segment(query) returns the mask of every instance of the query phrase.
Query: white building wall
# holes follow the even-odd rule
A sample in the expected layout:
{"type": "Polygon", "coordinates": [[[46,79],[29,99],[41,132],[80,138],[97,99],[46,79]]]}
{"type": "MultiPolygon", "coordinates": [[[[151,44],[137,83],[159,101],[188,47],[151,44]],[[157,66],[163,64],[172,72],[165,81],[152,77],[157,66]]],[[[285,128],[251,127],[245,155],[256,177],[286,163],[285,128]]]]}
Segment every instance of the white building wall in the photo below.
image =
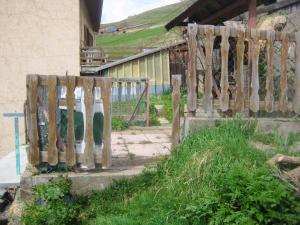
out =
{"type": "MultiPolygon", "coordinates": [[[[79,0],[0,0],[0,76],[1,80],[0,97],[0,156],[14,150],[14,132],[13,119],[3,118],[2,114],[5,112],[22,112],[24,102],[26,98],[26,74],[32,74],[55,75],[64,75],[67,73],[73,75],[80,75],[80,62],[79,58],[80,42],[80,13],[79,0]]],[[[20,120],[21,125],[21,142],[24,143],[24,119],[20,120]]]]}

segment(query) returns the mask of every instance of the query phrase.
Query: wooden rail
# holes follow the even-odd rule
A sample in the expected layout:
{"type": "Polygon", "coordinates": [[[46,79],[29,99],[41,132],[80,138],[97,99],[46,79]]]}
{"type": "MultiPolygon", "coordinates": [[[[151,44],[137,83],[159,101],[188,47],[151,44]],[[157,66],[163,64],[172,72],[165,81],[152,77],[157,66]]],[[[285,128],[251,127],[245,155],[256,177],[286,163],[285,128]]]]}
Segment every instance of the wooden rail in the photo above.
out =
{"type": "Polygon", "coordinates": [[[187,78],[188,90],[188,100],[187,107],[191,115],[196,110],[198,101],[197,97],[195,81],[197,78],[197,71],[199,54],[203,54],[205,75],[204,79],[203,102],[203,107],[205,112],[213,112],[216,110],[223,112],[233,110],[235,114],[247,110],[255,113],[260,111],[273,112],[277,110],[283,114],[289,112],[300,113],[300,32],[296,33],[288,33],[258,30],[254,29],[250,30],[245,30],[226,27],[204,26],[193,24],[189,24],[188,29],[189,37],[188,42],[190,61],[188,67],[189,74],[187,78]],[[216,100],[213,94],[215,78],[212,70],[214,49],[216,37],[221,37],[220,47],[221,67],[219,87],[220,87],[218,99],[219,105],[217,109],[215,104],[216,100]],[[276,102],[274,85],[275,79],[274,59],[275,43],[277,41],[279,47],[280,55],[279,59],[280,63],[280,80],[279,89],[280,91],[278,100],[276,102]],[[230,91],[230,87],[228,74],[229,54],[230,43],[234,39],[235,46],[233,50],[235,59],[234,70],[235,88],[234,92],[229,95],[230,91]],[[246,60],[245,55],[246,46],[252,46],[252,52],[250,56],[252,61],[252,74],[250,82],[250,97],[245,89],[245,85],[247,76],[244,69],[246,60]],[[292,101],[288,97],[288,62],[291,49],[295,51],[294,67],[291,71],[295,74],[292,74],[294,83],[292,101]],[[260,68],[260,62],[263,47],[265,52],[266,71],[263,75],[260,68]],[[263,86],[260,80],[263,76],[266,82],[263,86]],[[201,47],[200,36],[205,42],[201,47]],[[260,93],[265,91],[265,96],[260,93]]]}
{"type": "Polygon", "coordinates": [[[96,164],[101,164],[103,168],[111,167],[111,96],[112,78],[106,78],[75,77],[71,76],[63,77],[55,76],[27,75],[27,101],[26,108],[27,114],[26,118],[29,141],[29,161],[32,165],[37,166],[44,162],[48,162],[52,167],[60,163],[64,163],[72,167],[81,164],[85,166],[89,169],[95,168],[96,164]],[[84,91],[84,104],[85,110],[84,119],[85,123],[84,138],[85,147],[83,153],[76,152],[76,143],[74,129],[75,96],[74,92],[76,88],[82,88],[84,91]],[[97,149],[94,141],[93,125],[94,107],[96,100],[94,94],[97,89],[101,89],[100,93],[103,104],[104,121],[103,138],[103,145],[97,149]],[[66,149],[59,146],[60,139],[57,126],[57,111],[59,107],[58,87],[63,86],[66,90],[66,100],[67,120],[67,126],[66,149]],[[40,142],[39,121],[39,113],[45,114],[47,118],[48,128],[48,144],[47,151],[42,151],[40,142]],[[47,87],[47,111],[41,111],[38,105],[41,97],[38,90],[42,87],[47,87]]]}

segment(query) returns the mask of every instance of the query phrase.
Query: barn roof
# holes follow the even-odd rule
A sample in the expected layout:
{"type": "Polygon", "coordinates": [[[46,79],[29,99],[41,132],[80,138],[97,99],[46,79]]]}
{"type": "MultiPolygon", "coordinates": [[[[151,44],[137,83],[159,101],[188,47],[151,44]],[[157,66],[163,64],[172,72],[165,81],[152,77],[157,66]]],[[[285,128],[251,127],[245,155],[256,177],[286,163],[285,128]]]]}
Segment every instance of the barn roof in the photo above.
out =
{"type": "Polygon", "coordinates": [[[166,29],[169,30],[176,26],[182,26],[188,23],[196,23],[201,24],[216,25],[233,18],[247,11],[248,11],[249,0],[197,0],[189,7],[179,15],[176,17],[166,25],[166,29]]]}
{"type": "Polygon", "coordinates": [[[85,2],[87,6],[89,13],[90,14],[93,25],[94,31],[98,31],[100,27],[102,14],[103,4],[103,0],[85,0],[85,2]]]}
{"type": "Polygon", "coordinates": [[[159,48],[155,48],[141,53],[128,57],[114,62],[106,64],[100,67],[100,71],[103,70],[113,67],[114,67],[121,64],[134,60],[140,58],[157,53],[158,52],[169,49],[173,47],[175,47],[186,43],[186,41],[178,41],[177,43],[160,47],[159,48]]]}

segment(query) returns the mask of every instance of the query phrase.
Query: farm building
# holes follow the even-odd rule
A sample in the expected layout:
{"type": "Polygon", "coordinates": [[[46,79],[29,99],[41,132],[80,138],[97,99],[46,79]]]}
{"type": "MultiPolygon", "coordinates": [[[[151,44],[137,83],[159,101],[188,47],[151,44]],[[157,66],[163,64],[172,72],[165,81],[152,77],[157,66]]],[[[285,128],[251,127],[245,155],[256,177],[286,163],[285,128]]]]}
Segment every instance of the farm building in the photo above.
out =
{"type": "Polygon", "coordinates": [[[170,89],[170,76],[174,74],[180,74],[185,75],[187,67],[187,50],[185,41],[182,41],[175,44],[149,50],[146,51],[139,54],[128,57],[121,60],[97,67],[84,67],[81,73],[83,75],[92,75],[116,78],[149,78],[151,86],[151,93],[161,93],[166,90],[170,89]]]}

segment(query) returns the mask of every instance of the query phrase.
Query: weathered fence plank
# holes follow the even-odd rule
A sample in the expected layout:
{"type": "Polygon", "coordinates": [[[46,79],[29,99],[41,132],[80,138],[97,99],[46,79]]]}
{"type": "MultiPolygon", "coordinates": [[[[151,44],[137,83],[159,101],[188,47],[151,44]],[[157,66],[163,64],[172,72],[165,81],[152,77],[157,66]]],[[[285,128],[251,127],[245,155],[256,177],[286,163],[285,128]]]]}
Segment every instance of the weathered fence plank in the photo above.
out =
{"type": "Polygon", "coordinates": [[[189,54],[188,71],[187,88],[188,92],[187,97],[187,108],[190,115],[194,113],[196,111],[197,107],[197,95],[196,91],[197,81],[197,62],[196,64],[197,53],[198,39],[197,41],[198,26],[195,24],[189,24],[188,29],[188,42],[189,54]]]}
{"type": "Polygon", "coordinates": [[[172,85],[173,89],[172,96],[173,112],[172,131],[172,148],[173,148],[180,143],[180,91],[181,79],[181,75],[173,75],[172,78],[172,85]]]}
{"type": "Polygon", "coordinates": [[[89,169],[95,168],[94,157],[93,151],[94,147],[93,126],[93,112],[94,94],[93,90],[94,86],[94,81],[93,77],[88,79],[86,77],[83,81],[84,95],[84,101],[86,113],[85,118],[85,125],[84,140],[85,144],[84,155],[85,161],[84,165],[89,169]]]}
{"type": "Polygon", "coordinates": [[[295,93],[293,103],[293,109],[295,113],[299,114],[300,112],[300,32],[298,32],[295,34],[296,42],[296,53],[295,51],[296,57],[296,63],[295,61],[296,67],[294,89],[295,93]]]}
{"type": "Polygon", "coordinates": [[[121,115],[122,113],[122,82],[118,82],[118,111],[121,115]]]}
{"type": "Polygon", "coordinates": [[[56,120],[57,105],[58,101],[57,100],[57,77],[55,76],[48,76],[48,163],[53,166],[57,165],[58,161],[57,137],[57,118],[56,120]]]}
{"type": "Polygon", "coordinates": [[[213,31],[214,31],[213,26],[205,26],[205,35],[206,39],[205,44],[205,55],[206,53],[205,60],[205,68],[206,68],[205,72],[204,91],[204,110],[207,112],[212,112],[213,110],[213,98],[212,93],[213,83],[212,64],[213,51],[214,41],[215,39],[213,31]]]}
{"type": "Polygon", "coordinates": [[[27,76],[27,91],[28,95],[29,115],[29,119],[30,125],[29,129],[30,153],[29,162],[34,166],[38,166],[40,162],[39,140],[38,131],[38,126],[37,121],[38,123],[38,117],[37,113],[38,109],[37,110],[38,92],[38,85],[39,81],[38,76],[27,76]]]}
{"type": "Polygon", "coordinates": [[[230,28],[225,26],[223,27],[221,27],[221,35],[222,39],[221,46],[221,65],[221,80],[220,82],[221,90],[220,107],[223,112],[225,112],[228,110],[229,106],[229,95],[228,91],[229,87],[228,74],[228,62],[229,46],[230,48],[229,42],[230,28]]]}
{"type": "Polygon", "coordinates": [[[75,96],[74,92],[75,90],[76,82],[76,78],[74,77],[68,77],[67,80],[67,95],[66,99],[67,105],[67,141],[66,158],[66,162],[68,166],[74,166],[76,163],[75,141],[74,120],[74,114],[75,96]]]}
{"type": "MultiPolygon", "coordinates": [[[[136,85],[136,99],[138,102],[141,98],[142,91],[142,87],[141,82],[137,82],[136,85]]],[[[138,104],[137,113],[136,111],[137,115],[140,111],[140,107],[141,109],[140,104],[138,104]]]]}
{"type": "Polygon", "coordinates": [[[103,168],[109,168],[112,164],[111,140],[111,95],[112,79],[110,78],[103,78],[101,87],[102,95],[104,110],[104,128],[103,141],[102,162],[102,164],[101,162],[103,168]]]}
{"type": "Polygon", "coordinates": [[[146,103],[145,118],[147,128],[149,125],[150,127],[150,80],[147,80],[146,83],[146,103]]]}
{"type": "Polygon", "coordinates": [[[274,50],[275,32],[273,31],[267,31],[267,65],[266,84],[266,89],[265,106],[265,110],[268,112],[273,112],[274,108],[274,64],[274,50]]]}
{"type": "Polygon", "coordinates": [[[288,99],[287,95],[288,87],[287,80],[288,82],[287,71],[287,62],[288,58],[289,42],[289,37],[287,33],[282,33],[282,42],[281,61],[281,68],[280,87],[280,111],[284,113],[288,111],[288,99]]]}
{"type": "Polygon", "coordinates": [[[132,112],[131,101],[131,82],[127,82],[127,87],[126,91],[127,91],[126,95],[127,105],[127,112],[130,112],[128,113],[132,112]]]}
{"type": "Polygon", "coordinates": [[[258,112],[259,110],[259,103],[260,99],[259,92],[259,60],[260,48],[259,37],[259,33],[257,30],[253,29],[251,31],[251,41],[253,49],[252,50],[252,75],[251,88],[250,105],[250,109],[254,112],[258,112]]]}
{"type": "Polygon", "coordinates": [[[237,60],[236,79],[236,90],[235,107],[235,111],[238,112],[243,112],[245,107],[244,84],[245,84],[244,67],[244,62],[245,42],[245,31],[243,30],[238,30],[237,33],[237,37],[238,37],[236,49],[237,53],[237,60]]]}

